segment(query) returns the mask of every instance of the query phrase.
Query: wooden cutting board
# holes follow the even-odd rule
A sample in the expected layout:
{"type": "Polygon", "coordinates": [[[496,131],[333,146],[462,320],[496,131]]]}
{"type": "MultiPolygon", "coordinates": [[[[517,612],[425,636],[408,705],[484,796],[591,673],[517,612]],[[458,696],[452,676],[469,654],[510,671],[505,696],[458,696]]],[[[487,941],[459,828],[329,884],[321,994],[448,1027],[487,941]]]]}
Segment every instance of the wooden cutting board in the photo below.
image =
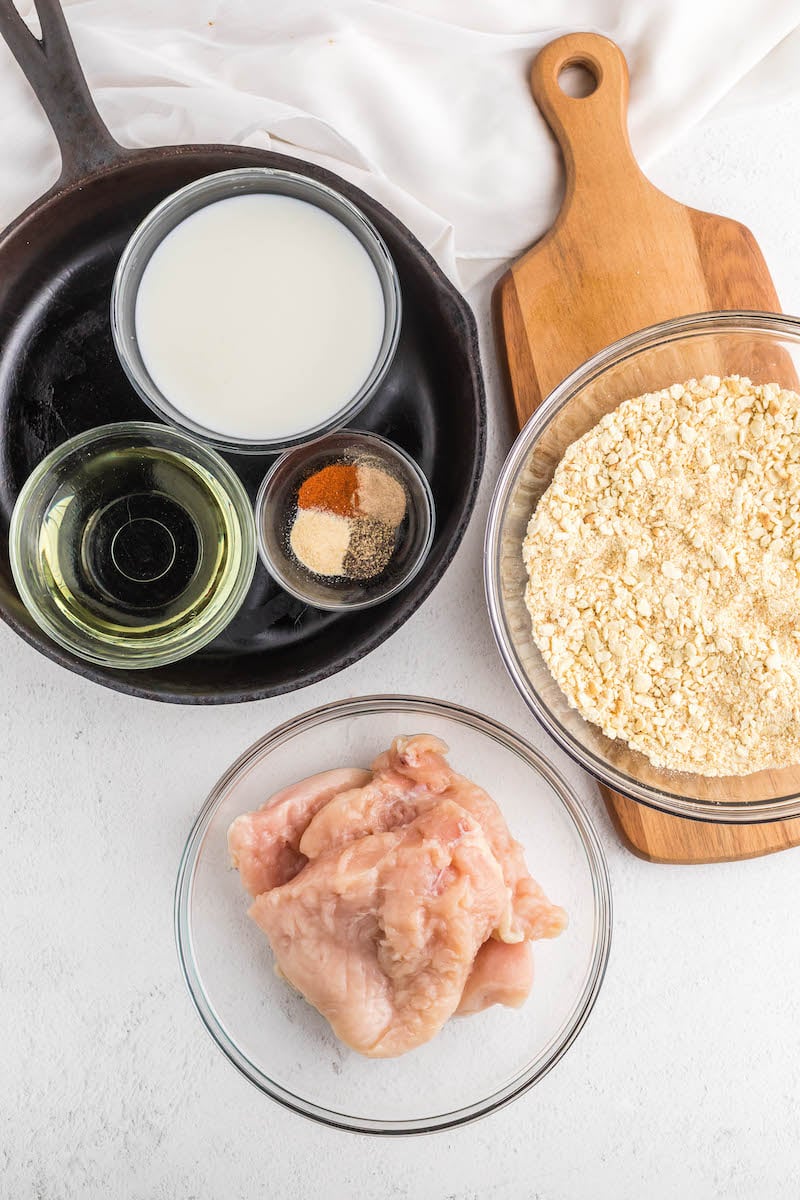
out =
{"type": "MultiPolygon", "coordinates": [[[[544,397],[574,369],[596,352],[625,335],[666,319],[717,309],[758,309],[779,312],[779,302],[762,254],[751,232],[739,223],[681,205],[658,190],[643,175],[633,155],[627,132],[628,72],[624,55],[613,42],[597,34],[575,33],[556,39],[539,52],[530,74],[533,96],[561,146],[566,172],[565,196],[555,224],[502,278],[495,293],[495,310],[520,428],[544,397]],[[596,90],[578,99],[566,94],[558,83],[561,71],[579,65],[592,75],[596,90]]],[[[653,861],[683,863],[721,861],[752,857],[800,844],[800,819],[747,826],[692,821],[663,814],[602,788],[616,828],[631,850],[653,861]]]]}

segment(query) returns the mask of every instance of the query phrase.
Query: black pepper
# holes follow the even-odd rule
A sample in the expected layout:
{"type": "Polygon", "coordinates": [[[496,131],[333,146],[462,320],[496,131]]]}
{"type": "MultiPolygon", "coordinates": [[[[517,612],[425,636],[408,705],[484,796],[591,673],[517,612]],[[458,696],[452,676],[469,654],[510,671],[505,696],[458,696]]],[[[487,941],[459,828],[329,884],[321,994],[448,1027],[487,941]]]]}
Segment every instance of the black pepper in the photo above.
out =
{"type": "Polygon", "coordinates": [[[394,552],[395,546],[395,531],[382,521],[370,518],[362,518],[351,523],[350,539],[343,563],[343,573],[346,577],[357,580],[366,580],[374,578],[386,568],[394,552]]]}

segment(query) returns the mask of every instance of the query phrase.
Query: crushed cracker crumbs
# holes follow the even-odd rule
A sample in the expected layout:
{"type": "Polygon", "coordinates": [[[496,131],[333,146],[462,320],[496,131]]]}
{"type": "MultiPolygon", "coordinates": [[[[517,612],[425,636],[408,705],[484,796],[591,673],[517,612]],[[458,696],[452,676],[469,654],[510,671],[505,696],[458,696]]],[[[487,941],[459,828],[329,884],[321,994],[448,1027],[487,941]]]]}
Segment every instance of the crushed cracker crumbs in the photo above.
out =
{"type": "Polygon", "coordinates": [[[625,401],[568,449],[531,518],[522,550],[529,579],[525,596],[536,643],[569,704],[611,737],[623,739],[658,767],[710,776],[740,775],[800,763],[800,396],[775,384],[755,385],[747,378],[709,376],[625,401]]]}

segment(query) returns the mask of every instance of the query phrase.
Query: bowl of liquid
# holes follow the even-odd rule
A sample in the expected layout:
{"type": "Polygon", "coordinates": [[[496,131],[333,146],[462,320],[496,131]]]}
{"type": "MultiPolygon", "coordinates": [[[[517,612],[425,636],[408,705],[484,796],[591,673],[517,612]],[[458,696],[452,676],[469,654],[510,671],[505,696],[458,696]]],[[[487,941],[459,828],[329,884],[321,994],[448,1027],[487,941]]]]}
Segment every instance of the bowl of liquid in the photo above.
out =
{"type": "Polygon", "coordinates": [[[141,421],[106,425],[83,433],[59,446],[36,467],[22,488],[13,511],[9,535],[11,567],[22,600],[37,623],[55,642],[92,663],[123,669],[155,667],[182,659],[211,642],[234,617],[252,582],[256,560],[255,530],[250,502],[238,477],[217,453],[178,430],[141,421]]]}
{"type": "Polygon", "coordinates": [[[397,271],[382,237],[358,208],[334,190],[303,175],[254,166],[223,172],[195,181],[163,200],[136,229],[120,258],[112,290],[111,321],[115,346],[124,370],[137,393],[160,417],[221,449],[245,453],[273,453],[310,440],[348,423],[374,395],[392,364],[400,333],[401,299],[397,271]]]}

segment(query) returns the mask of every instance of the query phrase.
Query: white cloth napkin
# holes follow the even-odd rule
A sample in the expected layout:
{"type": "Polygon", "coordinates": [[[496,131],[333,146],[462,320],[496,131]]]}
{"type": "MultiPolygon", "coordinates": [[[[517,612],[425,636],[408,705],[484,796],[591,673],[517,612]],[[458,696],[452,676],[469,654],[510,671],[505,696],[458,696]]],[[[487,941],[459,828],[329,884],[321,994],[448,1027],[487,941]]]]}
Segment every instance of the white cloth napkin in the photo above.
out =
{"type": "MultiPolygon", "coordinates": [[[[528,67],[539,47],[574,28],[603,32],[622,45],[631,71],[630,127],[634,149],[645,165],[729,94],[741,104],[780,98],[798,85],[800,0],[492,0],[136,0],[73,0],[65,5],[68,21],[96,103],[114,135],[127,146],[216,141],[271,147],[324,165],[353,181],[391,208],[432,251],[454,279],[468,285],[497,262],[518,254],[546,230],[559,206],[560,180],[558,152],[528,90],[528,67]]],[[[4,224],[49,186],[58,173],[58,154],[42,112],[6,48],[0,46],[0,223],[4,224]]],[[[21,13],[34,26],[32,0],[17,0],[21,13]]]]}

